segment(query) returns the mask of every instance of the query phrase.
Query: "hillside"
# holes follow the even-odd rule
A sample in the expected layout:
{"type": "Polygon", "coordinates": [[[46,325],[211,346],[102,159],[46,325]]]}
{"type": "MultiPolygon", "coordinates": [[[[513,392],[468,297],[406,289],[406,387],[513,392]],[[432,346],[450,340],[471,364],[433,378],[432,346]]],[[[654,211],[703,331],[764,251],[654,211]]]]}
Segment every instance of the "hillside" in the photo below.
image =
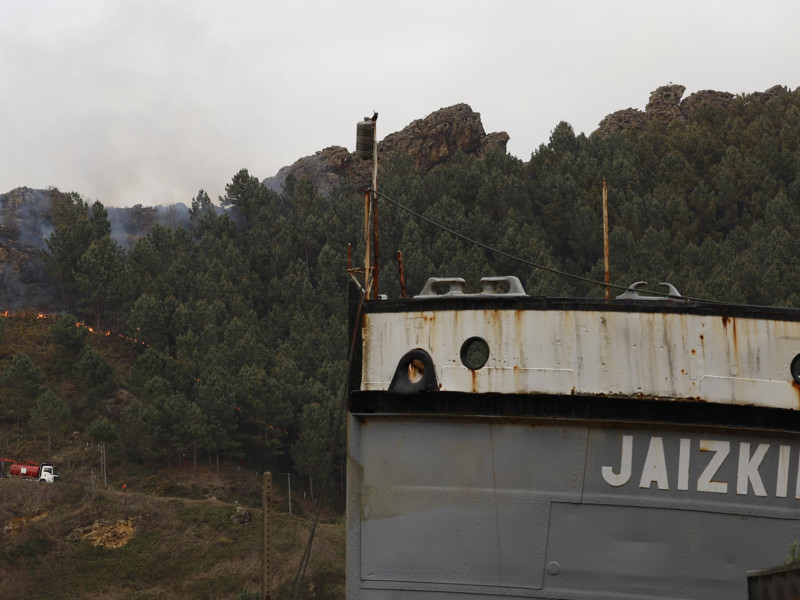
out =
{"type": "MultiPolygon", "coordinates": [[[[208,464],[142,464],[128,459],[119,443],[108,443],[108,486],[102,482],[99,446],[83,431],[92,415],[81,417],[82,391],[71,379],[62,380],[57,373],[57,358],[49,333],[55,320],[31,313],[2,317],[3,342],[0,348],[0,364],[7,364],[10,356],[22,352],[43,369],[46,385],[68,404],[73,416],[71,427],[61,426],[54,431],[52,461],[59,469],[60,482],[51,485],[0,477],[0,600],[113,598],[125,600],[197,598],[255,600],[261,579],[262,476],[241,462],[222,462],[220,469],[208,464]],[[241,510],[246,509],[251,522],[243,524],[241,510]]],[[[288,598],[308,536],[315,507],[307,498],[308,486],[296,478],[292,497],[293,515],[289,515],[285,472],[274,477],[273,498],[274,598],[288,598]]],[[[326,507],[316,535],[314,555],[305,580],[309,591],[303,597],[342,598],[344,582],[344,530],[341,513],[326,507]]],[[[46,460],[48,441],[38,431],[4,420],[0,425],[0,456],[46,460]]],[[[122,378],[129,373],[133,362],[132,341],[91,332],[89,341],[122,378]]],[[[108,398],[107,409],[112,415],[126,399],[124,392],[108,398]]]]}
{"type": "MultiPolygon", "coordinates": [[[[233,175],[218,206],[201,189],[190,202],[186,224],[154,222],[142,208],[142,228],[123,245],[113,235],[112,212],[73,193],[26,191],[0,197],[0,263],[9,314],[0,319],[0,446],[5,454],[44,459],[50,437],[55,458],[70,471],[77,451],[105,444],[114,487],[122,474],[138,490],[147,477],[203,468],[223,472],[229,464],[248,472],[290,473],[309,495],[327,480],[328,508],[341,508],[346,457],[342,415],[348,363],[348,266],[364,264],[362,166],[337,172],[325,152],[286,171],[279,192],[243,168],[233,175]],[[46,286],[52,301],[39,304],[46,286]]],[[[616,113],[593,135],[576,134],[568,122],[555,124],[550,139],[523,162],[505,152],[505,134],[485,134],[478,114],[464,104],[438,111],[385,139],[380,166],[380,292],[396,299],[401,293],[396,253],[401,250],[408,296],[417,294],[431,276],[462,276],[472,292],[483,275],[517,275],[529,295],[597,297],[603,294],[602,182],[609,182],[611,281],[621,291],[634,281],[669,282],[687,297],[752,304],[800,306],[800,220],[800,91],[776,87],[764,92],[736,95],[700,92],[683,99],[684,87],[672,85],[655,90],[645,111],[616,113]]],[[[10,565],[21,555],[33,566],[52,546],[38,542],[4,558],[10,565]]],[[[76,528],[92,525],[85,518],[59,529],[53,557],[73,547],[63,540],[76,528]]],[[[247,587],[237,579],[222,595],[247,587]]],[[[332,153],[349,165],[344,149],[332,153]]],[[[88,458],[83,468],[100,468],[88,458]]]]}
{"type": "MultiPolygon", "coordinates": [[[[113,483],[106,489],[92,465],[98,451],[79,442],[62,448],[54,457],[60,468],[61,483],[47,484],[0,478],[0,600],[61,600],[114,598],[120,600],[218,599],[253,600],[259,597],[261,574],[261,541],[263,513],[260,504],[260,479],[253,473],[219,472],[207,466],[161,471],[150,475],[122,465],[113,468],[113,483]],[[120,491],[122,481],[127,482],[127,492],[120,491]]],[[[303,504],[295,497],[292,516],[288,514],[285,494],[276,493],[272,516],[273,598],[288,598],[312,523],[296,513],[303,511],[303,504]]],[[[303,598],[344,598],[344,527],[341,520],[319,524],[315,538],[314,556],[305,581],[303,598]]],[[[310,514],[313,507],[304,505],[310,514]]]]}

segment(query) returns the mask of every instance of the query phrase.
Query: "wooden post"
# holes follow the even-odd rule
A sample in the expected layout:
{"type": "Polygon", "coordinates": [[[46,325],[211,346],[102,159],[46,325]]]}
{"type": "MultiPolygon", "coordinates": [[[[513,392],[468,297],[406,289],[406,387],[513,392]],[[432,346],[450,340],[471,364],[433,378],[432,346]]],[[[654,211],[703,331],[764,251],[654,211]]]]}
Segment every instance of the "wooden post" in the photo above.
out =
{"type": "Polygon", "coordinates": [[[378,230],[378,199],[377,195],[374,191],[371,195],[372,199],[373,221],[373,251],[372,255],[373,269],[373,299],[378,299],[379,295],[379,269],[378,230]]]}
{"type": "Polygon", "coordinates": [[[375,126],[373,130],[373,158],[372,191],[371,195],[373,219],[373,251],[372,249],[373,276],[374,284],[372,298],[378,300],[379,290],[378,284],[379,276],[378,235],[378,208],[377,185],[378,163],[377,138],[377,113],[375,113],[373,119],[375,126]]]}
{"type": "Polygon", "coordinates": [[[608,198],[607,183],[605,178],[603,178],[603,217],[604,239],[604,258],[605,284],[605,299],[610,299],[610,269],[609,246],[608,215],[608,198]]]}
{"type": "Polygon", "coordinates": [[[272,575],[271,568],[271,511],[272,483],[272,476],[270,472],[265,472],[263,480],[263,496],[262,500],[263,510],[262,551],[262,581],[261,600],[271,600],[272,575]]]}
{"type": "Polygon", "coordinates": [[[364,189],[364,222],[365,226],[364,233],[365,255],[364,270],[364,287],[366,298],[370,298],[370,290],[372,269],[371,256],[371,238],[370,233],[371,211],[371,191],[364,189]]]}
{"type": "Polygon", "coordinates": [[[399,271],[400,287],[401,298],[406,300],[407,296],[404,273],[404,267],[402,253],[399,249],[396,253],[397,262],[399,271]]]}

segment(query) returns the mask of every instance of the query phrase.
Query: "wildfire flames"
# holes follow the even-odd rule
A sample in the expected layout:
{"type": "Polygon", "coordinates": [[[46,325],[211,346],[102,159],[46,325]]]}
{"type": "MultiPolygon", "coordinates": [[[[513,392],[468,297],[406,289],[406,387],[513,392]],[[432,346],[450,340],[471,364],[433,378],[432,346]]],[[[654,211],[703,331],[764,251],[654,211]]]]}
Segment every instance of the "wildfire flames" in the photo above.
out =
{"type": "MultiPolygon", "coordinates": [[[[107,336],[111,336],[113,333],[109,330],[104,332],[102,331],[97,331],[94,327],[89,326],[82,322],[76,322],[76,327],[83,328],[87,329],[90,333],[102,335],[107,336]]],[[[117,336],[124,339],[128,339],[135,342],[139,343],[138,340],[134,340],[125,336],[121,334],[117,334],[117,336]]]]}
{"type": "MultiPolygon", "coordinates": [[[[76,322],[76,328],[83,328],[95,335],[101,335],[105,337],[109,337],[113,335],[124,340],[147,347],[150,346],[144,341],[130,337],[120,333],[113,334],[111,330],[103,331],[99,331],[95,328],[88,325],[84,322],[76,322]]],[[[8,310],[0,312],[0,317],[11,318],[35,318],[33,313],[22,311],[13,314],[8,310]]],[[[58,318],[59,314],[49,314],[38,312],[35,315],[36,320],[45,319],[53,319],[58,318]]],[[[288,433],[287,429],[283,427],[277,427],[264,423],[261,424],[272,430],[288,433]]],[[[241,414],[242,408],[238,405],[235,410],[241,414]]],[[[177,358],[170,356],[171,360],[178,361],[177,358]]],[[[195,380],[199,382],[202,380],[196,377],[195,380]]]]}
{"type": "MultiPolygon", "coordinates": [[[[38,312],[34,315],[24,310],[14,313],[9,310],[0,312],[0,317],[11,318],[19,318],[23,319],[30,318],[34,318],[38,320],[59,318],[57,314],[50,314],[38,312]]],[[[83,322],[76,322],[76,327],[85,329],[91,333],[96,335],[100,335],[109,337],[115,335],[111,330],[99,331],[95,328],[83,322]]],[[[117,337],[139,344],[147,346],[146,342],[120,334],[116,334],[117,337]]]]}
{"type": "MultiPolygon", "coordinates": [[[[31,314],[24,310],[13,314],[8,310],[0,312],[0,316],[5,317],[28,318],[34,318],[31,314]]],[[[49,319],[56,315],[52,315],[40,312],[35,313],[35,319],[49,319]]]]}

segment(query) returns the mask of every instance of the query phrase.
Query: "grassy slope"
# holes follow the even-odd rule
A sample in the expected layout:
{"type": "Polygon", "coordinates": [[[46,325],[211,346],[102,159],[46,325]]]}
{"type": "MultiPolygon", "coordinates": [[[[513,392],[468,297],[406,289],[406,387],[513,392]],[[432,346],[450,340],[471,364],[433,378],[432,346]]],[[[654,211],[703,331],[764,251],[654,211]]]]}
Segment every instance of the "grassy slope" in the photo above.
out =
{"type": "MultiPolygon", "coordinates": [[[[251,472],[188,466],[178,470],[158,470],[118,462],[110,464],[108,488],[97,479],[99,457],[96,447],[77,433],[55,440],[53,462],[59,467],[62,482],[53,485],[0,478],[0,600],[27,599],[151,600],[192,599],[255,599],[260,585],[262,512],[260,507],[261,479],[251,472]],[[95,523],[114,524],[131,519],[135,531],[125,546],[106,549],[80,537],[95,523]],[[240,505],[250,510],[252,524],[244,526],[231,520],[240,505]],[[121,493],[122,482],[129,484],[128,493],[121,493]]],[[[341,515],[329,515],[318,528],[302,598],[344,598],[344,527],[341,515]]],[[[276,487],[272,514],[274,599],[287,598],[311,528],[310,520],[286,514],[287,502],[276,487]]],[[[54,357],[46,335],[50,323],[33,317],[6,319],[6,334],[0,349],[0,371],[4,370],[14,353],[22,350],[47,373],[54,357]]],[[[0,453],[42,460],[46,455],[46,443],[8,425],[0,433],[0,453]]],[[[111,337],[92,341],[122,373],[129,368],[133,355],[111,337]]],[[[69,382],[48,377],[48,385],[69,403],[71,388],[69,382]]],[[[304,506],[293,496],[294,511],[312,515],[312,507],[304,506]]]]}
{"type": "MultiPolygon", "coordinates": [[[[156,476],[159,485],[181,496],[130,489],[127,493],[105,487],[90,476],[53,485],[15,480],[0,480],[0,599],[126,599],[135,600],[193,598],[200,599],[251,598],[247,591],[257,592],[260,584],[262,511],[257,505],[214,497],[184,497],[190,489],[160,475],[156,476]],[[133,523],[133,537],[119,548],[102,548],[83,536],[92,524],[115,525],[127,521],[133,523]],[[253,520],[249,525],[238,524],[232,519],[240,506],[247,508],[253,520]],[[28,522],[14,517],[28,517],[28,522]]],[[[303,597],[343,598],[344,562],[344,526],[339,522],[319,525],[303,597]]],[[[272,517],[274,590],[276,598],[286,597],[307,539],[311,521],[273,509],[272,517]]],[[[250,473],[237,478],[219,478],[218,493],[236,487],[248,497],[257,497],[258,480],[250,473]]],[[[205,481],[219,477],[204,466],[197,473],[180,475],[186,482],[196,477],[205,481]]]]}

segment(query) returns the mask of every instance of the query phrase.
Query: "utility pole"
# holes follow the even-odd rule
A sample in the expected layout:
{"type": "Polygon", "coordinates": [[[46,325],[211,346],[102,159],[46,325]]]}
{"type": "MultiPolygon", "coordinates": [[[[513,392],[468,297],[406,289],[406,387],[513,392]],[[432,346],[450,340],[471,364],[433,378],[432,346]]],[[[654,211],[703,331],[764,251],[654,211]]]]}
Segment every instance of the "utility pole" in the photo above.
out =
{"type": "Polygon", "coordinates": [[[379,114],[375,111],[372,118],[367,117],[357,124],[357,131],[356,154],[366,160],[372,159],[372,182],[371,189],[364,189],[364,242],[365,248],[364,271],[364,289],[367,298],[377,299],[379,294],[378,281],[379,275],[378,242],[377,172],[378,168],[376,122],[379,114]],[[370,236],[370,224],[372,228],[372,236],[370,236]]]}
{"type": "Polygon", "coordinates": [[[608,207],[608,196],[607,183],[605,178],[603,178],[603,218],[604,240],[604,263],[605,299],[610,299],[610,268],[609,245],[608,207]]]}
{"type": "Polygon", "coordinates": [[[262,581],[261,600],[271,600],[272,575],[271,568],[271,529],[272,487],[272,476],[270,472],[264,473],[262,507],[263,505],[262,552],[262,581]]]}

